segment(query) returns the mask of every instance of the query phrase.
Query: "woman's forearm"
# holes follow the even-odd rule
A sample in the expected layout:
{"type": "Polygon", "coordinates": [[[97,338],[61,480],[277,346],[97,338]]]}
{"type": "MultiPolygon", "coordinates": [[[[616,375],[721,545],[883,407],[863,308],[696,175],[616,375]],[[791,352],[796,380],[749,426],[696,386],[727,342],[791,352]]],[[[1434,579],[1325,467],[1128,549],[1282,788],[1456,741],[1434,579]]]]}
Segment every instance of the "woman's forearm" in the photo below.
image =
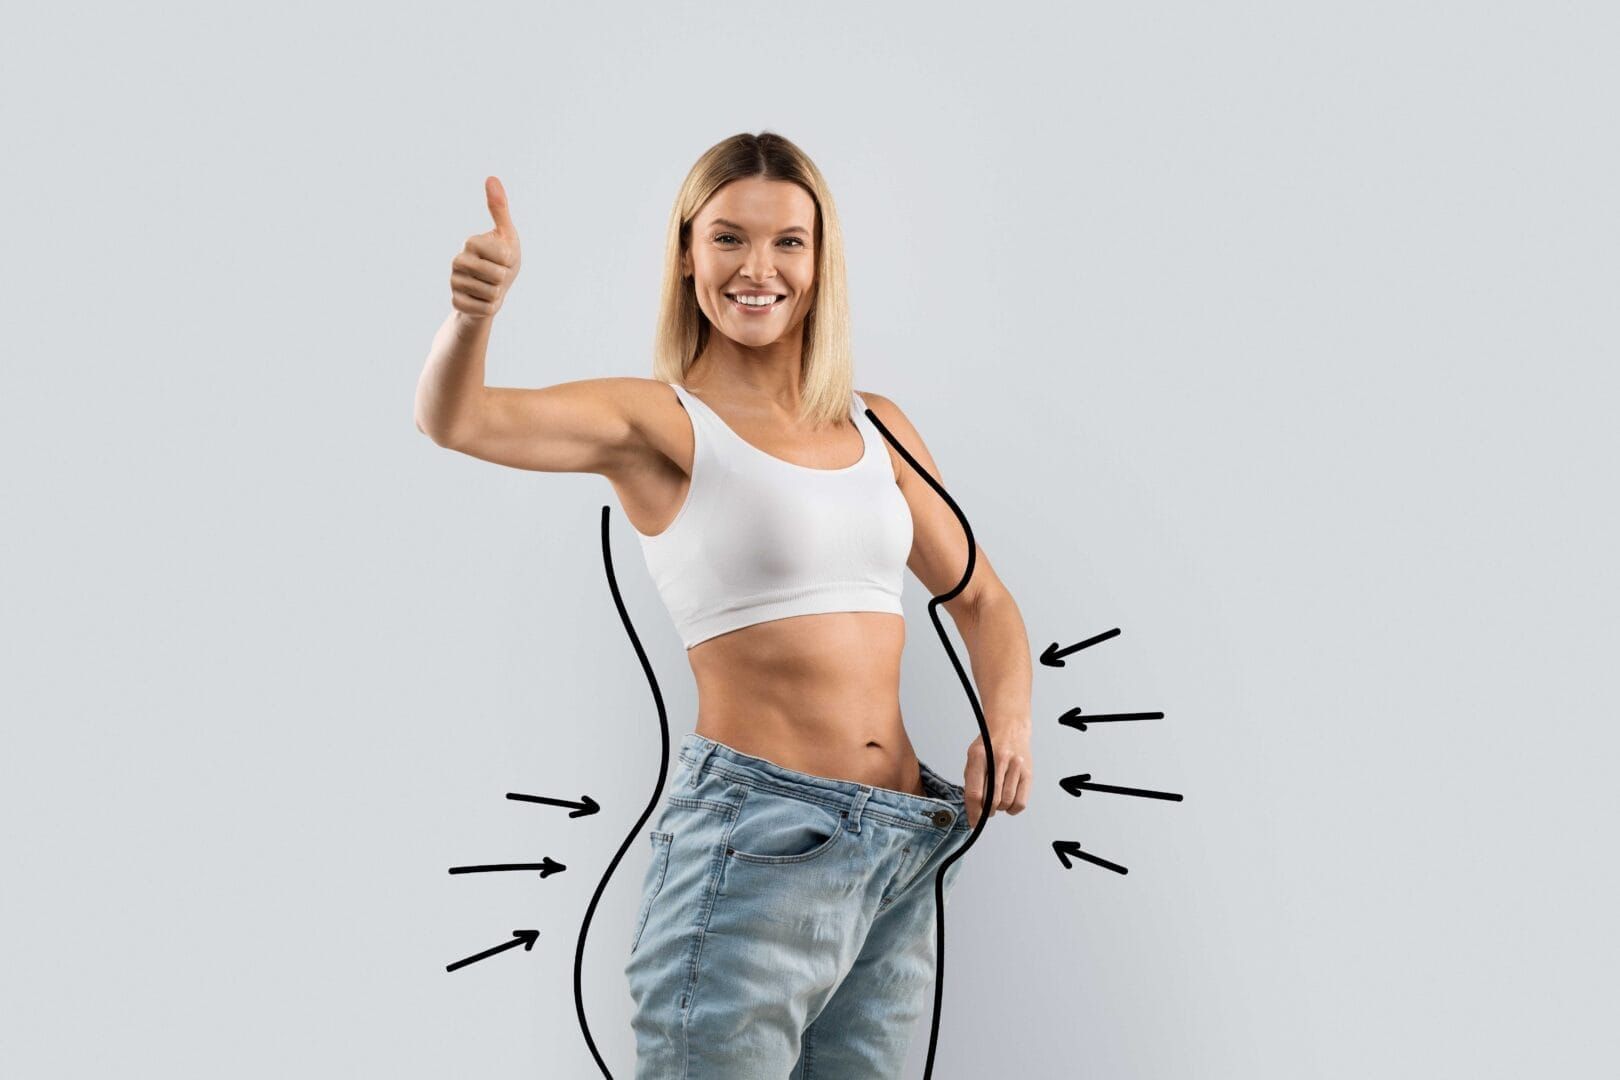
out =
{"type": "Polygon", "coordinates": [[[474,417],[481,406],[485,388],[485,359],[494,316],[476,318],[459,311],[453,311],[436,334],[416,391],[415,416],[417,427],[441,446],[453,445],[458,431],[474,417]]]}
{"type": "Polygon", "coordinates": [[[972,610],[972,615],[959,630],[970,656],[972,673],[981,699],[987,725],[993,736],[999,732],[1028,732],[1032,723],[1031,706],[1032,663],[1025,625],[1010,592],[1000,589],[985,596],[972,610]]]}

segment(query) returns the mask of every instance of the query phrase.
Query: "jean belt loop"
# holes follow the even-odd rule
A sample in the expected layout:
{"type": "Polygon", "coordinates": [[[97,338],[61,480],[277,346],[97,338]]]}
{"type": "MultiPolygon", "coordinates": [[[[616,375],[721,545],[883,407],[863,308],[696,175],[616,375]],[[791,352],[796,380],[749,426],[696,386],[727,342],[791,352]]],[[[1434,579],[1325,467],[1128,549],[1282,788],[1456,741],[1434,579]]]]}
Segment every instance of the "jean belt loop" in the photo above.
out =
{"type": "Polygon", "coordinates": [[[847,812],[848,820],[848,828],[853,832],[858,834],[860,830],[861,815],[865,805],[873,790],[870,786],[860,785],[847,812]]]}
{"type": "Polygon", "coordinates": [[[711,740],[704,739],[699,745],[699,749],[694,760],[688,783],[689,788],[697,788],[702,777],[708,758],[716,748],[718,744],[711,740]]]}

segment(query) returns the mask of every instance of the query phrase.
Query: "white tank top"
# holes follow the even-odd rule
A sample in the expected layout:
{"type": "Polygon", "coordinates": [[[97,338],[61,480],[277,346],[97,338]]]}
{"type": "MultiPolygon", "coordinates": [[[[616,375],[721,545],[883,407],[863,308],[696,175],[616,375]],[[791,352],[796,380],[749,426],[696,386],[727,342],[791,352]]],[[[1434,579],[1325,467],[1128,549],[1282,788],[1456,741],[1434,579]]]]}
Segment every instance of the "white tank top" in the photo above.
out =
{"type": "Polygon", "coordinates": [[[884,438],[864,412],[866,403],[854,393],[851,417],[865,444],[862,458],[845,468],[818,469],[785,461],[748,443],[700,400],[679,385],[672,384],[693,428],[694,456],[687,496],[672,522],[659,534],[647,535],[636,529],[650,574],[687,650],[716,635],[755,624],[799,615],[843,611],[876,611],[902,614],[903,573],[914,535],[910,509],[894,478],[884,438]]]}

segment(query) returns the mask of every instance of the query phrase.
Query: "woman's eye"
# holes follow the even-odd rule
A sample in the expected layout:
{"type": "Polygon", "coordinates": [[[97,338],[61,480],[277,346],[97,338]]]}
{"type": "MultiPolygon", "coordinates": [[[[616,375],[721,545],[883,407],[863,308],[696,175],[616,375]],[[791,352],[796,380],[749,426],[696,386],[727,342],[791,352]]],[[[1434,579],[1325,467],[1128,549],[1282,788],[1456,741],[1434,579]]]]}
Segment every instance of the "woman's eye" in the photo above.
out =
{"type": "MultiPolygon", "coordinates": [[[[716,243],[729,240],[734,241],[736,238],[731,234],[720,234],[714,237],[716,243]]],[[[789,240],[801,247],[804,246],[803,241],[795,237],[783,238],[789,240]]]]}

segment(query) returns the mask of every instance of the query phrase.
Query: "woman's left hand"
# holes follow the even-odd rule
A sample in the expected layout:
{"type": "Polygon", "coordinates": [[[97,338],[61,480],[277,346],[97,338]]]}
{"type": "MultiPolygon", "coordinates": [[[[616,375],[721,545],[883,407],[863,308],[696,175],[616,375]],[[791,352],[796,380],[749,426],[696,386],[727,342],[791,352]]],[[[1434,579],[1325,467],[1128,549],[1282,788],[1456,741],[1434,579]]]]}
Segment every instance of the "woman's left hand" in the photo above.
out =
{"type": "MultiPolygon", "coordinates": [[[[1033,781],[1029,725],[1015,725],[1002,730],[992,729],[990,735],[994,752],[996,776],[995,796],[989,816],[1000,810],[1016,815],[1026,808],[1033,781]]],[[[975,738],[968,748],[964,777],[965,801],[970,827],[977,827],[985,796],[986,768],[986,753],[981,736],[975,738]]]]}

